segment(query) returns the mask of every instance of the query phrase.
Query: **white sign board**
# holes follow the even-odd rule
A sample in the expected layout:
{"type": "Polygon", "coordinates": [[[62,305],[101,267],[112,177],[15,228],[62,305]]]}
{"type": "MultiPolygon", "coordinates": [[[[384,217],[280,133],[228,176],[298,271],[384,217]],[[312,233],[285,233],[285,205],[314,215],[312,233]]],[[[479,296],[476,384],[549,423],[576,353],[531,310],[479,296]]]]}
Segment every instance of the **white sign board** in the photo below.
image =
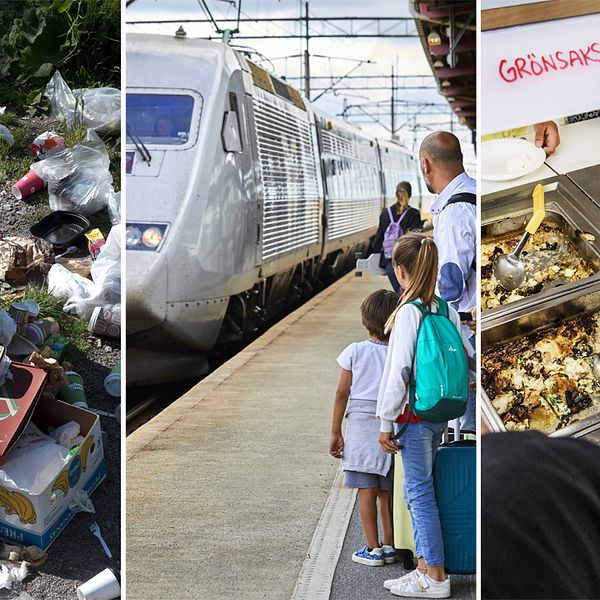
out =
{"type": "Polygon", "coordinates": [[[481,127],[484,135],[600,108],[600,14],[591,15],[483,32],[481,36],[481,127]]]}

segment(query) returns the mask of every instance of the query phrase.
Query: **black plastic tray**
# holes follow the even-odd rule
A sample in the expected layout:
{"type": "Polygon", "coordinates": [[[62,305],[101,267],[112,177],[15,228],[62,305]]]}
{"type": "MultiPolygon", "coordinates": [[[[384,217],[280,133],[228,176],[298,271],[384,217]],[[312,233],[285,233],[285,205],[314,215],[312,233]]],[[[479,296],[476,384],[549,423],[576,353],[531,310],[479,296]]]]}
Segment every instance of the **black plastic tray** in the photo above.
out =
{"type": "Polygon", "coordinates": [[[65,249],[90,229],[90,221],[85,217],[76,213],[65,211],[56,211],[51,213],[30,228],[31,235],[45,239],[52,244],[54,248],[59,250],[65,249]]]}

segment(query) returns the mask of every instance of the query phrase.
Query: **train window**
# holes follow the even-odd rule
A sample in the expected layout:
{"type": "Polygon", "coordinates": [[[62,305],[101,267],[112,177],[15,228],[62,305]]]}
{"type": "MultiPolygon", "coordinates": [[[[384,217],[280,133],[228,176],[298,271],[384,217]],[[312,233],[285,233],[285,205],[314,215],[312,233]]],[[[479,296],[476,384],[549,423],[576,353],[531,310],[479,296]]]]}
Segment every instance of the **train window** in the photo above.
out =
{"type": "Polygon", "coordinates": [[[194,106],[194,100],[191,96],[170,94],[131,94],[127,95],[127,116],[128,128],[146,144],[167,145],[185,145],[189,140],[192,117],[194,106]]]}

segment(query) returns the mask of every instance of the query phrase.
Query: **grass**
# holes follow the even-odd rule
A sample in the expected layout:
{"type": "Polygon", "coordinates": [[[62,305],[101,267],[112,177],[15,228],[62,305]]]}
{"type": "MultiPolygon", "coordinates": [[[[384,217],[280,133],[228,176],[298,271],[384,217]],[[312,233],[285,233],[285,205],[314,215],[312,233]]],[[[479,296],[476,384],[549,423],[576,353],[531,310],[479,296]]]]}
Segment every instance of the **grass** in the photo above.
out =
{"type": "MultiPolygon", "coordinates": [[[[60,326],[61,334],[70,339],[70,343],[66,348],[62,358],[66,360],[73,361],[79,352],[84,353],[90,349],[91,345],[89,341],[90,333],[87,328],[87,322],[64,312],[63,307],[66,299],[59,299],[52,295],[46,287],[38,286],[29,286],[24,293],[23,298],[29,298],[34,300],[40,307],[40,317],[54,317],[60,326]]],[[[7,311],[11,303],[15,301],[15,297],[12,294],[3,298],[0,295],[0,308],[7,311]]]]}

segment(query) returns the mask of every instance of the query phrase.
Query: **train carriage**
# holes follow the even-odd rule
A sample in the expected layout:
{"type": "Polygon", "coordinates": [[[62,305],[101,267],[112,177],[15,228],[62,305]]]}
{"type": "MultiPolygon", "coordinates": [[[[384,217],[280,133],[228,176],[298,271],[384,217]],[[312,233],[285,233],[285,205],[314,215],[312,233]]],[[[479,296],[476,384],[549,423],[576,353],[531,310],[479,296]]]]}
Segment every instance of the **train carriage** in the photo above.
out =
{"type": "Polygon", "coordinates": [[[296,90],[228,46],[198,39],[135,34],[128,36],[127,63],[127,224],[126,228],[128,385],[155,383],[200,375],[208,370],[207,354],[216,344],[241,339],[272,318],[294,299],[299,301],[352,266],[355,251],[366,251],[377,226],[378,217],[396,177],[416,180],[415,160],[397,145],[376,140],[355,127],[320,114],[296,90]]]}

